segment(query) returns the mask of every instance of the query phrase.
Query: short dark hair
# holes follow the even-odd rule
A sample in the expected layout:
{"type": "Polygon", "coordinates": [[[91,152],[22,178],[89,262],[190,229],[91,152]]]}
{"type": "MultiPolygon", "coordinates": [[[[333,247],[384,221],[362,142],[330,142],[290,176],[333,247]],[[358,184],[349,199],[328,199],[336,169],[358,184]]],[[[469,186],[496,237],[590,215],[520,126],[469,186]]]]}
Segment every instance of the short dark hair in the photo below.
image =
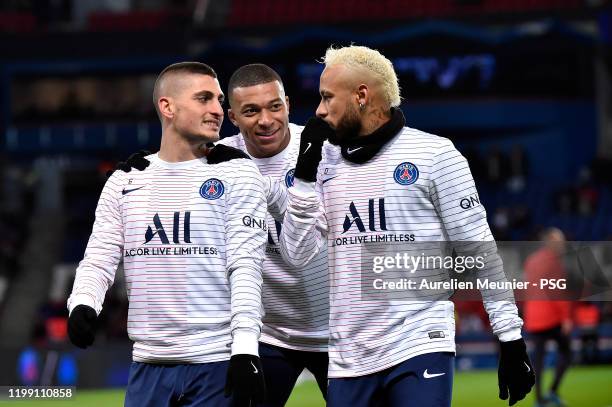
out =
{"type": "Polygon", "coordinates": [[[200,74],[210,76],[217,79],[217,75],[213,68],[206,64],[198,62],[178,62],[180,63],[175,63],[168,66],[159,74],[155,82],[153,93],[153,100],[154,106],[161,119],[161,115],[158,109],[159,89],[161,81],[169,74],[179,73],[200,74]]]}
{"type": "Polygon", "coordinates": [[[264,64],[257,63],[255,64],[251,64],[245,65],[237,69],[232,75],[229,80],[228,87],[228,94],[230,97],[234,89],[240,87],[248,87],[271,82],[278,81],[283,86],[282,80],[277,72],[270,67],[264,64]]]}
{"type": "Polygon", "coordinates": [[[206,64],[199,62],[178,62],[168,66],[159,74],[158,79],[171,72],[175,73],[178,72],[182,72],[207,75],[217,79],[217,75],[213,68],[206,64]]]}

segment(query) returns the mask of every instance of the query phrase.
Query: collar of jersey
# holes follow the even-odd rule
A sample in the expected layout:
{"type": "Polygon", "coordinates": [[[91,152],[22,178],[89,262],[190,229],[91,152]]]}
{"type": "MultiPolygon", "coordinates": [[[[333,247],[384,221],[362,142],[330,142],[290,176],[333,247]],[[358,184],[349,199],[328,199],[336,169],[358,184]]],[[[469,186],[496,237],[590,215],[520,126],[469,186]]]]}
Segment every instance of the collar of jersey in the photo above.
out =
{"type": "Polygon", "coordinates": [[[351,138],[347,143],[340,146],[342,155],[348,161],[359,164],[363,164],[371,159],[392,139],[396,136],[405,125],[405,118],[401,110],[396,108],[391,108],[391,118],[389,121],[369,135],[351,138]]]}
{"type": "Polygon", "coordinates": [[[150,161],[160,167],[170,169],[181,169],[190,168],[201,165],[206,162],[206,158],[200,158],[186,161],[178,162],[168,162],[160,159],[158,153],[147,157],[150,161]]]}

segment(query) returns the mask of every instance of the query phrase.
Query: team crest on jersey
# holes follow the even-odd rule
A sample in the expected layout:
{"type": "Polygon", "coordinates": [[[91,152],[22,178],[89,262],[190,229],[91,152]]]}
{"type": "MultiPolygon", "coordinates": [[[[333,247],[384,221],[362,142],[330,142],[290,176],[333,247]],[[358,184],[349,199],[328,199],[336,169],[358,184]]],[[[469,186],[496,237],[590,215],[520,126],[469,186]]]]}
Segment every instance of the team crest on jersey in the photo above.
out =
{"type": "Polygon", "coordinates": [[[410,185],[416,182],[419,176],[419,171],[417,167],[413,164],[409,162],[404,162],[397,166],[394,172],[394,179],[398,184],[403,185],[410,185]]]}
{"type": "Polygon", "coordinates": [[[219,180],[215,178],[212,178],[205,181],[200,188],[200,195],[204,198],[210,200],[215,200],[219,198],[223,195],[224,191],[224,187],[223,183],[219,180]]]}
{"type": "Polygon", "coordinates": [[[294,177],[295,169],[290,169],[286,174],[285,179],[285,183],[287,187],[292,187],[294,183],[294,177]]]}

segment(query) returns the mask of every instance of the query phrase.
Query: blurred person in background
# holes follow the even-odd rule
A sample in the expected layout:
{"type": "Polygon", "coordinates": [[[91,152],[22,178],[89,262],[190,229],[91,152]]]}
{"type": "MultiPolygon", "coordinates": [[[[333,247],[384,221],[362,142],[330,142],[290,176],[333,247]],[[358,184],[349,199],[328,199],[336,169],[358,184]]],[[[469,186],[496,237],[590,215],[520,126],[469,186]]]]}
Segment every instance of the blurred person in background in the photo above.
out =
{"type": "Polygon", "coordinates": [[[249,406],[265,399],[265,386],[258,350],[262,310],[261,300],[262,270],[266,232],[262,225],[265,215],[264,181],[256,167],[244,154],[236,150],[238,160],[220,162],[216,149],[207,148],[205,144],[218,140],[224,114],[222,106],[224,99],[216,74],[208,65],[194,62],[172,64],[161,72],[154,87],[153,98],[162,126],[160,153],[149,156],[138,172],[115,172],[107,181],[99,199],[95,220],[84,258],[78,266],[69,305],[68,335],[73,344],[83,349],[94,344],[96,324],[108,289],[112,283],[118,264],[123,259],[129,301],[128,336],[134,341],[133,356],[125,399],[125,406],[249,406]]]}
{"type": "Polygon", "coordinates": [[[598,330],[601,317],[601,312],[596,302],[591,302],[581,301],[574,306],[573,313],[573,319],[575,328],[579,334],[581,342],[580,363],[585,364],[592,364],[600,362],[599,345],[598,347],[599,335],[598,330]]]}
{"type": "MultiPolygon", "coordinates": [[[[534,367],[536,375],[536,385],[535,389],[536,407],[548,405],[559,406],[565,405],[559,396],[559,388],[563,377],[571,361],[570,335],[572,328],[571,305],[570,301],[553,301],[543,299],[545,293],[530,283],[526,294],[528,299],[524,304],[524,312],[525,328],[534,342],[534,367]],[[541,381],[546,351],[546,343],[551,340],[556,342],[558,351],[553,382],[547,395],[542,395],[542,385],[541,381]]],[[[566,240],[562,231],[556,228],[548,228],[541,233],[543,247],[528,257],[524,264],[525,280],[531,282],[538,282],[542,279],[562,279],[567,277],[563,261],[563,256],[565,252],[566,240]]]]}

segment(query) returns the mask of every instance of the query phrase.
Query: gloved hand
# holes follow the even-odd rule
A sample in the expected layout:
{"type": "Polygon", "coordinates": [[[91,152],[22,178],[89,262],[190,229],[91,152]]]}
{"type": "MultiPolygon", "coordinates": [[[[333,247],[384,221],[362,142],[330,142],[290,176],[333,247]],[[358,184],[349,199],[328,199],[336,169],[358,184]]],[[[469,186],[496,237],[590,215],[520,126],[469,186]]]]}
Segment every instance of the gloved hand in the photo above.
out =
{"type": "Polygon", "coordinates": [[[97,320],[97,315],[94,309],[86,305],[81,304],[75,307],[70,314],[68,321],[68,336],[73,344],[78,347],[84,349],[93,344],[95,337],[96,324],[97,320]]]}
{"type": "Polygon", "coordinates": [[[209,149],[206,155],[208,164],[216,164],[227,161],[235,159],[242,158],[250,159],[249,155],[242,151],[233,147],[228,146],[221,144],[214,145],[210,143],[206,145],[209,149]]]}
{"type": "Polygon", "coordinates": [[[513,405],[518,401],[524,399],[535,383],[535,374],[529,358],[527,354],[526,345],[522,338],[513,341],[505,342],[500,342],[500,357],[498,371],[499,397],[503,400],[509,399],[509,406],[513,405]]]}
{"type": "Polygon", "coordinates": [[[317,169],[322,157],[321,154],[323,143],[324,141],[335,134],[334,130],[322,119],[318,117],[311,117],[308,121],[301,134],[300,147],[299,154],[294,174],[295,178],[310,182],[316,181],[317,169]]]}
{"type": "Polygon", "coordinates": [[[264,401],[266,396],[266,390],[262,366],[259,357],[248,354],[238,354],[231,357],[227,374],[225,389],[225,397],[233,396],[232,405],[239,407],[243,406],[248,407],[253,406],[264,401]]]}
{"type": "Polygon", "coordinates": [[[128,173],[134,168],[140,171],[142,171],[148,167],[150,163],[145,157],[151,154],[148,150],[141,150],[129,156],[125,162],[123,161],[117,163],[114,170],[106,172],[107,177],[111,176],[113,172],[119,170],[128,173]]]}

